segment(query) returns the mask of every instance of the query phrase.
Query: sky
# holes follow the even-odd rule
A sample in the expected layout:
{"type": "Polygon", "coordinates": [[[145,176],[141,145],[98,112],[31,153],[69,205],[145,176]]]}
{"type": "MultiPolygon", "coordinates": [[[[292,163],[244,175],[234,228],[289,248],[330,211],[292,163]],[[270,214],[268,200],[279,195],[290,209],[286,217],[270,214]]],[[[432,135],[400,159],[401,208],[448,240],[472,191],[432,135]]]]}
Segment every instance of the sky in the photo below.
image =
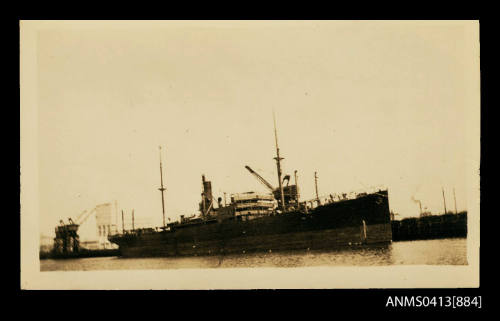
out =
{"type": "Polygon", "coordinates": [[[443,212],[442,187],[445,193],[447,209],[454,211],[453,189],[458,210],[466,210],[467,113],[471,111],[466,99],[471,95],[469,60],[471,51],[463,22],[431,23],[295,21],[183,22],[148,24],[90,24],[77,27],[70,24],[39,30],[37,42],[38,116],[38,153],[40,232],[49,236],[60,218],[72,217],[101,203],[116,202],[128,218],[134,209],[136,226],[161,226],[162,220],[158,146],[162,146],[166,215],[171,221],[197,212],[203,174],[211,181],[215,197],[249,191],[268,191],[243,166],[248,165],[277,187],[273,119],[275,112],[283,172],[292,175],[297,169],[301,200],[314,198],[314,171],[318,173],[319,195],[357,191],[377,186],[388,187],[390,209],[402,217],[419,216],[418,200],[432,213],[443,212]]]}

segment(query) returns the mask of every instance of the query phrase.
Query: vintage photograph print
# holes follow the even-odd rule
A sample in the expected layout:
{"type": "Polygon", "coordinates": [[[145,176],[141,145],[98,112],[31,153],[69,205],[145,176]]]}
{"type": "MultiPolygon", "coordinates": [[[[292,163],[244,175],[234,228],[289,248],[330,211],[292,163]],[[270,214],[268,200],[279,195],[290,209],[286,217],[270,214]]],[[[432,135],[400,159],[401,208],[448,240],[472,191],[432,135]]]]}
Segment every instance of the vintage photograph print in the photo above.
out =
{"type": "Polygon", "coordinates": [[[20,21],[21,166],[21,287],[25,289],[193,289],[479,287],[479,218],[480,112],[479,21],[274,21],[20,21]]]}

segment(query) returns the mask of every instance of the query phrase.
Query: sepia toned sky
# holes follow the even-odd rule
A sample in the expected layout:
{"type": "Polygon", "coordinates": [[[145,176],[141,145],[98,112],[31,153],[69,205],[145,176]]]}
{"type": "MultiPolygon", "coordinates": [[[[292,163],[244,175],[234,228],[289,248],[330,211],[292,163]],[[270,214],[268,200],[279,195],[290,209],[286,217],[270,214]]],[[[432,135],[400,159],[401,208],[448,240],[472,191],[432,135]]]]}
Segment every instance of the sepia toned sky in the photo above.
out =
{"type": "Polygon", "coordinates": [[[136,225],[162,225],[158,146],[163,145],[164,177],[166,188],[166,216],[172,220],[196,212],[201,192],[201,174],[211,180],[215,197],[238,192],[267,190],[243,166],[248,165],[277,187],[273,123],[273,109],[276,115],[280,150],[283,158],[283,173],[292,175],[297,169],[301,200],[314,198],[314,171],[318,172],[319,195],[362,190],[374,186],[386,186],[389,190],[389,206],[402,217],[419,216],[419,207],[411,198],[421,200],[423,206],[435,213],[443,211],[442,186],[445,191],[447,210],[454,210],[453,189],[459,211],[466,209],[467,116],[471,92],[470,59],[474,58],[464,22],[424,22],[229,21],[147,23],[69,23],[39,31],[37,40],[39,189],[40,233],[50,235],[60,218],[72,217],[101,203],[117,201],[128,217],[134,208],[136,225]]]}

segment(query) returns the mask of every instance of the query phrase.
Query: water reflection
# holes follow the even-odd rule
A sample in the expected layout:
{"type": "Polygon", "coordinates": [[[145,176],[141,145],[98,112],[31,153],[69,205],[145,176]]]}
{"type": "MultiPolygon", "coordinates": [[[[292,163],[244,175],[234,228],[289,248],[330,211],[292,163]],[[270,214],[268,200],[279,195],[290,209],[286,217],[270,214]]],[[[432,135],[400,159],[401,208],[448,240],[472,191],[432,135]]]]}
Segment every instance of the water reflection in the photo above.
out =
{"type": "Polygon", "coordinates": [[[378,245],[350,247],[345,249],[326,251],[302,251],[284,252],[262,253],[257,253],[249,255],[228,255],[223,258],[222,267],[295,267],[318,266],[333,266],[386,265],[394,264],[393,254],[393,244],[386,244],[384,245],[378,245]]]}
{"type": "Polygon", "coordinates": [[[41,271],[72,270],[111,270],[134,269],[168,269],[191,268],[228,268],[269,267],[285,267],[289,268],[315,266],[377,266],[400,265],[467,265],[466,238],[451,239],[396,242],[391,244],[356,247],[352,247],[340,250],[328,251],[306,251],[259,253],[248,253],[235,255],[200,257],[150,258],[126,258],[110,257],[58,260],[41,260],[41,271]]]}

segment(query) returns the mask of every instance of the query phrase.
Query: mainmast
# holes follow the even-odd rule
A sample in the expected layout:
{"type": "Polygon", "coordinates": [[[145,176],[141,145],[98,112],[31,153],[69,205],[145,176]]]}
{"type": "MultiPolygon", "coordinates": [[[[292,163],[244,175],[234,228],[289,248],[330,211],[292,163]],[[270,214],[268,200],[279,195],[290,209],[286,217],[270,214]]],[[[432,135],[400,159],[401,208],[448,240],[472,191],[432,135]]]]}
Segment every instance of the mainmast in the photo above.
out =
{"type": "Polygon", "coordinates": [[[281,177],[282,172],[281,171],[280,161],[284,159],[280,157],[279,151],[277,134],[276,123],[274,112],[273,113],[274,128],[275,134],[276,156],[274,159],[276,160],[277,168],[278,179],[280,194],[281,209],[284,211],[286,210],[284,199],[284,195],[282,182],[281,177]]]}
{"type": "Polygon", "coordinates": [[[159,189],[160,193],[161,191],[162,201],[162,205],[163,223],[163,228],[165,228],[165,216],[164,197],[164,192],[166,189],[164,188],[163,181],[162,167],[161,152],[161,146],[159,146],[160,164],[160,172],[161,186],[159,189]]]}

